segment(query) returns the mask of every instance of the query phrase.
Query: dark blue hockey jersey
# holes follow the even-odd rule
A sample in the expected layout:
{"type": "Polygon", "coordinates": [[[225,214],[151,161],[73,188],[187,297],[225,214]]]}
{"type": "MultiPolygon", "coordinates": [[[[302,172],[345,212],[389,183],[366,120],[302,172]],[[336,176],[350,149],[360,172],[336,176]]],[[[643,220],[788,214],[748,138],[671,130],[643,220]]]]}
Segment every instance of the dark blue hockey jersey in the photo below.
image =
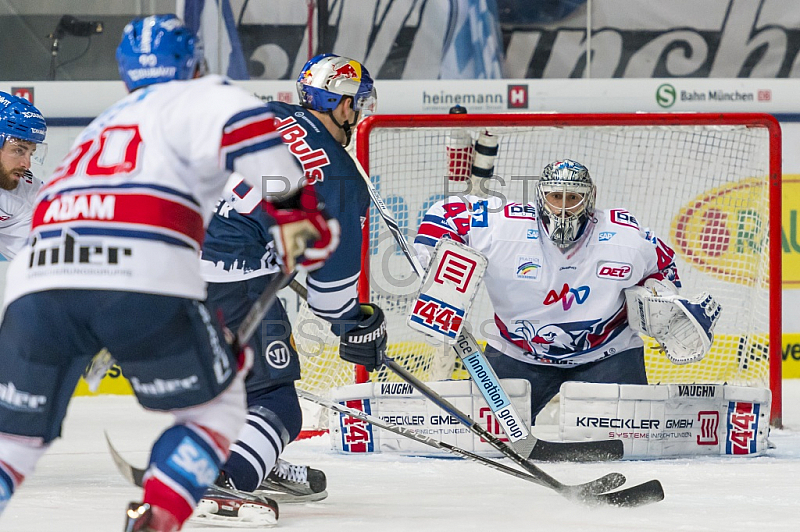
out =
{"type": "MultiPolygon", "coordinates": [[[[357,284],[361,268],[362,227],[370,201],[366,186],[351,158],[314,115],[302,107],[278,102],[272,102],[267,105],[274,114],[283,139],[303,167],[306,175],[324,201],[328,214],[338,220],[341,226],[341,240],[339,246],[322,267],[308,275],[308,304],[315,314],[336,324],[333,331],[340,334],[353,327],[361,314],[358,299],[357,284]]],[[[263,209],[260,197],[255,197],[246,183],[231,179],[208,227],[202,253],[204,279],[209,282],[235,282],[251,277],[273,273],[278,270],[276,254],[269,230],[272,221],[263,209]]],[[[263,173],[269,176],[269,168],[263,173]]]]}

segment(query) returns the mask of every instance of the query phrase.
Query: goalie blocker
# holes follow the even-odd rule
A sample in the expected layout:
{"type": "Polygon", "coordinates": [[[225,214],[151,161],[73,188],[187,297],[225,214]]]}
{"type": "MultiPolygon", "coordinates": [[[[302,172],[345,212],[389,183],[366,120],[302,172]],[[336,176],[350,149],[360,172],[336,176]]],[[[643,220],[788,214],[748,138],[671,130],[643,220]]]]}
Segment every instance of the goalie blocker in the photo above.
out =
{"type": "Polygon", "coordinates": [[[560,420],[560,437],[569,441],[601,440],[611,438],[623,440],[625,458],[647,458],[712,455],[750,456],[763,454],[768,447],[769,417],[771,402],[770,389],[710,384],[627,385],[568,382],[561,385],[560,420]]]}

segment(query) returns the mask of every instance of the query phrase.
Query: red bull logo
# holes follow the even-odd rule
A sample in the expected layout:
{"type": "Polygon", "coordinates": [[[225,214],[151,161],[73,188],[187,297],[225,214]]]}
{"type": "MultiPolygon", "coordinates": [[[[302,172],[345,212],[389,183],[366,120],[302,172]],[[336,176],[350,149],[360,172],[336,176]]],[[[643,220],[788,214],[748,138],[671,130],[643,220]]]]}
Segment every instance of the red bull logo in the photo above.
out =
{"type": "Polygon", "coordinates": [[[352,79],[360,82],[360,66],[352,62],[349,62],[341,66],[334,68],[331,76],[331,80],[340,79],[352,79]]]}

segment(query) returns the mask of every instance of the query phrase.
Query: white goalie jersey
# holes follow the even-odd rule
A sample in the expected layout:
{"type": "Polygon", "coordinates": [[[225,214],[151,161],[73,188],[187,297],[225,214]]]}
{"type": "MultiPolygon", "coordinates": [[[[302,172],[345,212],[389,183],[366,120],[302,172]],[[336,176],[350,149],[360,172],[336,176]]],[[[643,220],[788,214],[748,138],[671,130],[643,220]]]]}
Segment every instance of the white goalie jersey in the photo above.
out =
{"type": "Polygon", "coordinates": [[[487,341],[494,348],[513,358],[529,363],[568,366],[596,361],[622,351],[643,345],[641,338],[628,325],[624,289],[637,285],[647,278],[667,279],[680,286],[672,249],[649,231],[640,227],[635,217],[624,209],[595,210],[595,221],[590,221],[582,238],[572,249],[563,254],[540,230],[535,204],[506,203],[499,197],[453,196],[433,205],[425,215],[414,244],[423,264],[427,264],[434,247],[440,238],[453,238],[479,251],[489,259],[484,281],[494,310],[493,324],[470,323],[474,330],[487,331],[487,341]]]}

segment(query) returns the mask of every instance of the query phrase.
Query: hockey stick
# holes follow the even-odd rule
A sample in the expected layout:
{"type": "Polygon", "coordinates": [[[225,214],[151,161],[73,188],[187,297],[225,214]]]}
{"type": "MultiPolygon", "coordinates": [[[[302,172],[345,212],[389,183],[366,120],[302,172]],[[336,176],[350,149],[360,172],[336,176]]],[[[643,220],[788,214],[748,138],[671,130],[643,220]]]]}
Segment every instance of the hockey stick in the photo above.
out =
{"type": "MultiPolygon", "coordinates": [[[[297,389],[298,396],[336,412],[362,420],[375,426],[437,449],[444,450],[458,456],[481,464],[512,476],[547,487],[547,484],[538,477],[525,472],[507,466],[503,464],[445,442],[431,438],[419,432],[383,420],[366,413],[312,394],[301,389],[297,389]]],[[[626,480],[623,474],[617,473],[611,473],[596,480],[583,484],[567,486],[570,491],[577,493],[582,497],[586,494],[596,494],[615,489],[623,485],[626,480]]]]}
{"type": "Polygon", "coordinates": [[[549,475],[475,422],[467,415],[431,389],[391,358],[385,357],[384,362],[391,370],[446,412],[455,417],[472,432],[485,440],[493,447],[541,481],[541,483],[571,500],[591,505],[599,505],[603,504],[630,507],[639,506],[663,500],[664,496],[663,488],[659,480],[653,480],[614,492],[597,494],[582,492],[571,486],[565,485],[549,475]]]}
{"type": "MultiPolygon", "coordinates": [[[[522,432],[522,436],[511,434],[507,419],[522,420],[504,390],[502,395],[506,399],[500,402],[490,396],[490,389],[503,390],[496,374],[477,342],[470,332],[464,329],[452,348],[476,383],[484,382],[487,386],[477,386],[515,450],[520,454],[531,459],[545,461],[604,461],[621,459],[624,454],[624,446],[622,440],[609,440],[569,443],[552,443],[539,440],[522,423],[515,423],[516,431],[522,432]]],[[[399,226],[356,156],[348,151],[368,189],[369,194],[381,217],[405,256],[417,276],[422,279],[425,273],[414,251],[409,245],[399,226]]]]}
{"type": "MultiPolygon", "coordinates": [[[[663,489],[659,481],[654,480],[612,493],[591,492],[590,485],[599,491],[606,481],[611,486],[615,482],[624,481],[624,476],[618,473],[613,473],[587,483],[576,486],[564,485],[543,471],[525,457],[487,431],[464,413],[423,383],[391,358],[384,356],[384,364],[444,411],[454,416],[472,432],[484,439],[496,449],[522,467],[542,485],[550,488],[570,499],[590,505],[606,504],[616,506],[638,506],[662,500],[664,496],[663,489]]],[[[540,441],[551,455],[559,455],[562,446],[580,446],[588,442],[568,443],[546,442],[540,441]]],[[[301,298],[305,299],[308,290],[300,283],[292,279],[290,286],[301,298]]],[[[620,483],[602,490],[606,491],[620,486],[620,483]]]]}

